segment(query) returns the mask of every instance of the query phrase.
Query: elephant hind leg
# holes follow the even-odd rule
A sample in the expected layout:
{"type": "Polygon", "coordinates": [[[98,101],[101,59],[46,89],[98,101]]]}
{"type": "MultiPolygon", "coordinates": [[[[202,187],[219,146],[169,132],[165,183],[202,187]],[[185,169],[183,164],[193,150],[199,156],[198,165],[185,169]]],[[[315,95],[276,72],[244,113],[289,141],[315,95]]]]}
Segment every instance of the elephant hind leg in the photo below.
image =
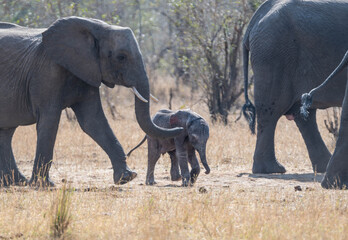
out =
{"type": "Polygon", "coordinates": [[[316,109],[312,110],[309,110],[309,116],[307,120],[302,119],[300,116],[295,118],[296,125],[299,129],[304,140],[307,148],[314,172],[323,173],[326,171],[326,168],[331,155],[322,139],[316,123],[316,109]]]}
{"type": "Polygon", "coordinates": [[[256,56],[255,62],[253,66],[255,79],[254,94],[257,122],[257,137],[252,170],[253,173],[271,174],[274,173],[285,173],[286,171],[284,167],[277,161],[275,154],[275,145],[274,138],[276,126],[279,119],[285,112],[288,107],[288,103],[292,97],[290,93],[287,89],[291,82],[291,76],[285,73],[286,65],[287,64],[284,59],[280,59],[277,57],[271,57],[271,55],[277,56],[277,50],[269,48],[270,41],[262,51],[267,51],[265,58],[259,59],[256,56]]]}
{"type": "Polygon", "coordinates": [[[253,173],[260,173],[264,174],[279,173],[285,173],[286,171],[284,167],[278,162],[275,156],[274,143],[274,137],[276,125],[279,118],[272,118],[266,119],[259,117],[257,120],[258,124],[257,129],[257,138],[255,151],[254,156],[254,160],[252,170],[253,173]]]}
{"type": "Polygon", "coordinates": [[[12,138],[16,128],[13,128],[9,129],[0,129],[0,186],[18,185],[22,185],[27,183],[27,180],[18,169],[15,160],[12,150],[11,141],[12,143],[12,138]]]}
{"type": "Polygon", "coordinates": [[[148,143],[148,165],[146,179],[146,185],[152,185],[156,184],[154,177],[154,174],[155,166],[160,157],[160,151],[159,144],[158,140],[148,137],[147,141],[148,143]]]}

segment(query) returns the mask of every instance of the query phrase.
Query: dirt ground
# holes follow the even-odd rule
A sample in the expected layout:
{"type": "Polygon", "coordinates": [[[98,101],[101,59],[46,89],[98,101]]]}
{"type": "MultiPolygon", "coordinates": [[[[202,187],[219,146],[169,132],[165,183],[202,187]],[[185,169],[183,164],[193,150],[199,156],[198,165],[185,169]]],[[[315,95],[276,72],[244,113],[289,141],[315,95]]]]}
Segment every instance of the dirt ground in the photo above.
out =
{"type": "MultiPolygon", "coordinates": [[[[231,123],[227,126],[210,123],[210,137],[207,148],[207,158],[212,172],[208,175],[204,174],[203,167],[196,184],[188,188],[181,187],[181,182],[170,182],[170,158],[166,155],[162,156],[155,169],[156,186],[145,186],[147,151],[146,143],[142,146],[127,159],[129,167],[138,173],[138,177],[126,185],[115,186],[112,179],[113,173],[109,159],[99,146],[83,133],[76,122],[68,122],[63,112],[55,147],[53,163],[50,173],[51,178],[58,186],[51,191],[43,191],[27,187],[14,187],[0,190],[0,239],[45,239],[53,237],[50,225],[51,206],[56,196],[55,192],[66,182],[75,192],[72,201],[71,213],[73,217],[68,232],[63,238],[72,239],[254,239],[347,239],[348,233],[348,191],[324,190],[319,186],[323,175],[313,173],[304,143],[294,123],[282,118],[279,122],[276,133],[276,157],[287,169],[286,174],[251,174],[251,168],[256,136],[251,135],[244,119],[234,122],[238,115],[238,110],[231,118],[231,123]]],[[[120,103],[126,107],[118,109],[118,116],[115,121],[108,117],[111,126],[126,152],[136,145],[144,136],[135,120],[132,100],[123,97],[120,103]]],[[[13,141],[14,152],[19,168],[27,178],[30,178],[35,151],[36,141],[35,126],[20,127],[16,132],[13,141]]],[[[319,126],[324,139],[330,150],[334,150],[334,140],[325,128],[324,121],[327,112],[321,111],[318,117],[319,126]]],[[[208,120],[209,115],[203,104],[188,104],[177,101],[173,104],[178,108],[182,106],[190,107],[208,120]]],[[[165,108],[166,104],[152,105],[152,112],[165,108]]]]}
{"type": "MultiPolygon", "coordinates": [[[[324,174],[314,174],[302,140],[298,133],[297,140],[293,139],[289,136],[277,136],[281,142],[276,140],[279,161],[285,165],[287,170],[285,174],[251,174],[252,158],[256,137],[250,134],[243,119],[235,126],[211,125],[207,154],[212,173],[205,175],[203,166],[197,182],[194,187],[204,187],[212,189],[221,188],[232,188],[236,186],[251,189],[259,187],[292,188],[299,186],[304,189],[309,188],[317,188],[324,174]],[[295,159],[297,154],[306,155],[300,159],[295,159]],[[290,154],[283,156],[281,154],[290,150],[290,154]],[[227,139],[233,139],[231,144],[227,139]],[[298,147],[301,152],[295,152],[298,147]],[[243,155],[247,151],[248,157],[243,155]],[[281,149],[283,145],[287,150],[281,149]],[[230,151],[233,156],[228,156],[230,151]]],[[[83,133],[76,122],[68,122],[63,114],[55,149],[55,157],[50,174],[53,181],[59,186],[67,179],[73,187],[104,187],[113,185],[112,175],[113,171],[109,160],[105,153],[87,136],[83,133]]],[[[14,140],[15,151],[25,151],[26,155],[17,157],[17,162],[21,171],[29,178],[32,170],[33,160],[27,156],[34,156],[35,148],[35,128],[31,126],[18,129],[14,140]],[[29,149],[16,149],[16,141],[22,142],[20,145],[29,143],[29,149]]],[[[144,186],[145,181],[147,158],[147,145],[145,142],[128,160],[129,166],[138,173],[138,177],[131,182],[126,187],[139,190],[143,188],[151,188],[151,186],[144,186]]],[[[152,188],[168,188],[181,186],[181,181],[175,182],[170,181],[170,160],[168,155],[162,155],[156,166],[155,173],[156,185],[152,188]]],[[[130,123],[137,133],[132,136],[127,135],[128,129],[121,133],[135,140],[123,144],[126,153],[133,146],[137,144],[142,137],[142,132],[138,128],[135,122],[130,123]]],[[[294,123],[284,120],[280,120],[278,135],[285,126],[290,135],[292,130],[296,130],[294,123]]],[[[111,121],[114,129],[121,128],[116,121],[111,121]]],[[[326,134],[329,144],[333,142],[332,136],[326,134]]],[[[122,143],[126,142],[122,137],[118,137],[122,143]]],[[[118,136],[118,130],[115,130],[116,136],[118,136]]]]}

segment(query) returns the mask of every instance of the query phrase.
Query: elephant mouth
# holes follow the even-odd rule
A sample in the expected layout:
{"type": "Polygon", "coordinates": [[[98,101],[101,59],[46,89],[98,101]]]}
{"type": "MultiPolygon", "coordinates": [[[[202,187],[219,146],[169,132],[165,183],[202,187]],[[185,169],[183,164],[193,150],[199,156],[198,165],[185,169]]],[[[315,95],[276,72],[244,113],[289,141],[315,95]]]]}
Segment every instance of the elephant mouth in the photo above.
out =
{"type": "Polygon", "coordinates": [[[113,83],[108,82],[104,80],[102,80],[102,83],[108,87],[110,88],[114,88],[115,86],[115,84],[113,83]]]}

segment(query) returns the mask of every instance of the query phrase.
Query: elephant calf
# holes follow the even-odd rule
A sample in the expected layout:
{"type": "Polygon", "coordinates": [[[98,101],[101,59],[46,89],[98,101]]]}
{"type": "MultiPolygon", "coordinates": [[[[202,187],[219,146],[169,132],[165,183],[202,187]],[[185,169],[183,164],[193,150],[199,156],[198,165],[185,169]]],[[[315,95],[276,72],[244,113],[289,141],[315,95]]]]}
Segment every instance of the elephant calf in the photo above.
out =
{"type": "Polygon", "coordinates": [[[136,149],[140,146],[147,140],[148,142],[148,166],[146,180],[146,185],[151,185],[156,184],[154,177],[154,168],[161,154],[169,153],[171,160],[171,181],[177,181],[182,179],[183,186],[187,186],[195,182],[200,172],[200,167],[195,152],[196,150],[200,157],[202,163],[206,170],[206,175],[211,172],[206,160],[206,146],[209,135],[209,127],[206,121],[198,114],[190,110],[181,110],[177,111],[165,110],[160,110],[153,118],[153,122],[157,125],[164,128],[182,127],[184,129],[183,133],[178,136],[173,138],[163,139],[156,138],[146,135],[144,139],[126,155],[129,156],[136,149]],[[191,167],[191,172],[189,172],[188,163],[190,163],[191,167]],[[181,176],[179,172],[179,167],[180,165],[181,176]]]}
{"type": "MultiPolygon", "coordinates": [[[[348,163],[347,159],[348,149],[348,105],[348,86],[346,86],[345,96],[342,104],[341,125],[339,131],[339,135],[334,153],[331,158],[328,164],[326,171],[325,176],[321,183],[322,187],[327,188],[348,188],[348,163]]],[[[347,51],[340,64],[321,85],[313,89],[308,93],[304,94],[302,97],[302,102],[301,113],[306,119],[309,114],[308,110],[316,104],[317,97],[326,92],[328,88],[332,88],[335,84],[335,76],[348,66],[348,51],[347,51]]]]}

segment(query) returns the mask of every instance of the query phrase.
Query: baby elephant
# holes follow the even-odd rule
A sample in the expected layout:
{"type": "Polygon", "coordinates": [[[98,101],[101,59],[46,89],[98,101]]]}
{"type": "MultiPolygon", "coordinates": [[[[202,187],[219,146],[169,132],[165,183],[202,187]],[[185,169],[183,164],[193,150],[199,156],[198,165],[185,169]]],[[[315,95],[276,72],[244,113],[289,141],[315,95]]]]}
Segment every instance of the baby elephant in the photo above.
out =
{"type": "Polygon", "coordinates": [[[183,186],[187,186],[195,182],[200,172],[200,167],[195,152],[196,150],[200,157],[202,163],[206,170],[205,173],[209,175],[210,169],[206,160],[206,146],[209,135],[209,127],[206,121],[198,114],[190,110],[185,110],[173,111],[164,109],[157,112],[153,118],[153,122],[157,125],[164,128],[169,128],[180,127],[184,128],[183,133],[175,138],[163,139],[154,138],[147,135],[145,137],[140,143],[127,154],[128,156],[136,149],[140,146],[147,140],[148,142],[148,166],[146,180],[146,185],[151,185],[156,184],[154,177],[154,168],[161,154],[169,153],[171,160],[171,168],[170,172],[172,181],[177,181],[182,179],[183,186]],[[189,172],[188,163],[191,165],[191,172],[189,172]],[[180,176],[179,167],[180,166],[181,174],[180,176]]]}

